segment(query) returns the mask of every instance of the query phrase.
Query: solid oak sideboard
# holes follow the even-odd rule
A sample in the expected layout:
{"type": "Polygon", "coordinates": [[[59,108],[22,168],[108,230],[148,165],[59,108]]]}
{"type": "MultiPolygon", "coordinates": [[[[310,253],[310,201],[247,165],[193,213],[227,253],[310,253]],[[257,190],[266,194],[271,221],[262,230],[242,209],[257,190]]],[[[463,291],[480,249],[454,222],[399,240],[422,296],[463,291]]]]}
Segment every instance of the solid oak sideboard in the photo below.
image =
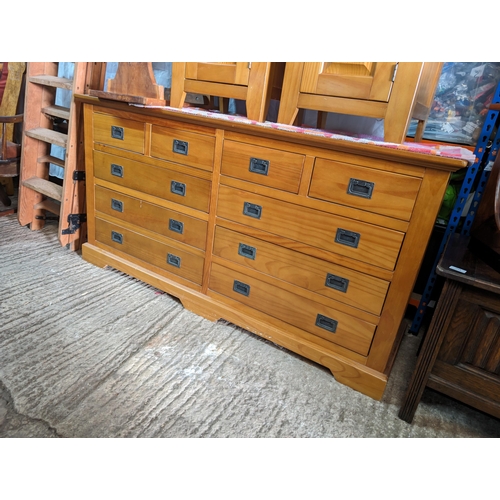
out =
{"type": "Polygon", "coordinates": [[[112,266],[178,298],[186,308],[210,320],[224,319],[328,368],[336,380],[378,400],[382,397],[401,336],[400,326],[451,172],[468,165],[462,160],[294,132],[248,122],[195,114],[173,109],[138,107],[83,95],[75,97],[84,107],[88,242],[82,246],[82,258],[98,266],[112,266]]]}

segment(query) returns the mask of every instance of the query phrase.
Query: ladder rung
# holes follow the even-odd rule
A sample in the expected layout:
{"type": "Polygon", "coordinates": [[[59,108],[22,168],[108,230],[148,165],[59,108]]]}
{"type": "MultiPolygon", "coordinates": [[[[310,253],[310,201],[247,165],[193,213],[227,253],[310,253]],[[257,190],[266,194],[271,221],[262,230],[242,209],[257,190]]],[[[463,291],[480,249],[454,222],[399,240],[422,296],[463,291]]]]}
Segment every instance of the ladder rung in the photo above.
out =
{"type": "Polygon", "coordinates": [[[22,181],[22,185],[37,192],[47,196],[60,202],[62,199],[62,186],[41,178],[35,177],[22,181]]]}
{"type": "Polygon", "coordinates": [[[73,84],[73,80],[66,78],[49,75],[38,75],[29,77],[29,82],[57,88],[60,88],[68,90],[72,90],[73,84]]]}
{"type": "Polygon", "coordinates": [[[58,203],[52,200],[47,199],[35,204],[33,208],[36,210],[45,210],[50,212],[56,215],[59,215],[61,206],[60,203],[58,203]]]}
{"type": "Polygon", "coordinates": [[[35,128],[37,129],[27,130],[26,129],[25,134],[30,137],[39,140],[52,144],[57,145],[63,148],[66,148],[67,142],[67,135],[65,134],[48,129],[42,128],[35,128]]]}
{"type": "Polygon", "coordinates": [[[42,112],[50,116],[58,117],[67,120],[69,120],[70,116],[70,112],[69,108],[64,107],[56,105],[53,105],[42,108],[42,112]]]}
{"type": "Polygon", "coordinates": [[[63,168],[65,167],[65,161],[56,157],[49,155],[45,155],[43,156],[38,158],[38,163],[52,163],[59,166],[63,168]]]}

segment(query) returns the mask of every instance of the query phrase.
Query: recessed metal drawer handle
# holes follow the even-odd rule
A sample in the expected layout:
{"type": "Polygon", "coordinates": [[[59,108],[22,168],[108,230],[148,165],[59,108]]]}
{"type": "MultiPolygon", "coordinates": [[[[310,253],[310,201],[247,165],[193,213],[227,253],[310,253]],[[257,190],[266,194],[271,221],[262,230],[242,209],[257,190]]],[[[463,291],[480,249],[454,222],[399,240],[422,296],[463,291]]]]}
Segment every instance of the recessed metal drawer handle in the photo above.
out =
{"type": "Polygon", "coordinates": [[[111,164],[111,174],[114,176],[121,177],[122,179],[124,172],[124,170],[122,166],[115,164],[111,164]]]}
{"type": "Polygon", "coordinates": [[[171,253],[167,254],[167,262],[168,264],[178,268],[182,267],[181,266],[181,258],[173,254],[169,254],[171,253]]]}
{"type": "Polygon", "coordinates": [[[122,127],[112,126],[111,127],[111,137],[115,139],[122,140],[124,139],[124,130],[122,127]]]}
{"type": "Polygon", "coordinates": [[[249,171],[255,173],[257,173],[263,175],[268,175],[268,171],[270,162],[266,160],[255,158],[252,157],[250,160],[249,171]]]}
{"type": "Polygon", "coordinates": [[[358,233],[339,228],[338,228],[336,233],[335,242],[341,244],[355,248],[357,248],[359,243],[360,237],[361,235],[358,233]]]}
{"type": "Polygon", "coordinates": [[[182,141],[175,139],[173,141],[173,152],[176,153],[184,155],[188,155],[188,142],[186,141],[182,141]]]}
{"type": "Polygon", "coordinates": [[[239,246],[238,250],[238,254],[242,256],[250,259],[255,260],[256,254],[256,248],[242,243],[240,243],[239,246]]]}
{"type": "Polygon", "coordinates": [[[171,181],[171,192],[178,195],[183,196],[185,196],[186,192],[186,185],[183,183],[175,181],[171,181]]]}
{"type": "Polygon", "coordinates": [[[247,202],[244,202],[244,205],[243,214],[260,220],[262,212],[262,207],[258,205],[247,202]]]}
{"type": "Polygon", "coordinates": [[[325,284],[326,286],[344,293],[346,293],[348,288],[349,280],[329,273],[327,275],[325,284]]]}
{"type": "Polygon", "coordinates": [[[184,224],[181,222],[174,219],[169,219],[169,230],[181,234],[183,234],[184,224]]]}
{"type": "Polygon", "coordinates": [[[111,234],[111,240],[114,242],[121,244],[123,243],[123,236],[122,234],[115,231],[112,231],[111,234]]]}
{"type": "Polygon", "coordinates": [[[249,296],[250,290],[250,285],[244,283],[237,280],[234,280],[233,287],[233,291],[234,291],[245,296],[249,296]]]}
{"type": "Polygon", "coordinates": [[[111,208],[116,211],[121,212],[123,212],[123,202],[120,201],[115,199],[111,199],[111,208]]]}
{"type": "Polygon", "coordinates": [[[338,321],[320,314],[317,315],[317,316],[315,325],[332,333],[335,333],[338,323],[338,321]]]}
{"type": "Polygon", "coordinates": [[[372,197],[373,190],[375,185],[375,183],[353,178],[351,178],[349,182],[348,187],[347,193],[352,195],[369,199],[372,197]]]}

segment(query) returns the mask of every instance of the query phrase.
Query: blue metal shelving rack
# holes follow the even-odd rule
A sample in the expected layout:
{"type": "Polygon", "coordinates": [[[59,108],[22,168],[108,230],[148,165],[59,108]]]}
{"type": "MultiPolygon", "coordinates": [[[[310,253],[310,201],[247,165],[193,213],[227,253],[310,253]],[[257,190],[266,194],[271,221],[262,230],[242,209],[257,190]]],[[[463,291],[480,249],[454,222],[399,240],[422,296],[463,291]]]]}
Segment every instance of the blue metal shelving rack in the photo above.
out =
{"type": "MultiPolygon", "coordinates": [[[[423,292],[409,332],[416,335],[419,331],[436,282],[436,268],[449,238],[457,229],[468,198],[480,169],[481,176],[477,184],[474,196],[461,230],[461,234],[468,235],[491,170],[492,165],[500,145],[500,128],[497,124],[500,111],[489,109],[478,142],[474,151],[476,158],[475,163],[468,168],[455,204],[451,214],[423,292]]],[[[500,104],[500,82],[492,100],[492,104],[500,104]]]]}

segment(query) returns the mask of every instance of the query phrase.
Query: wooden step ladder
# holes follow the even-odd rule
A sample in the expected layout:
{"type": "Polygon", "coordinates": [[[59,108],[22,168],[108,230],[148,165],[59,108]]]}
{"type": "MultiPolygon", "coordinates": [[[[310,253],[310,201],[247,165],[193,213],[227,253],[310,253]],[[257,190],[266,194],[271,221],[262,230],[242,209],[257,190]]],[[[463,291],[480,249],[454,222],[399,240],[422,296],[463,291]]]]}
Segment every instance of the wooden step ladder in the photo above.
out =
{"type": "Polygon", "coordinates": [[[35,62],[27,64],[23,140],[21,157],[18,214],[19,223],[23,226],[29,225],[31,230],[38,230],[44,227],[46,220],[51,217],[59,218],[58,237],[61,245],[77,251],[86,238],[85,171],[83,152],[83,132],[81,124],[80,108],[72,98],[74,94],[86,94],[90,88],[98,87],[101,80],[102,63],[74,63],[73,79],[58,76],[59,62],[35,62]],[[56,104],[56,89],[61,89],[72,92],[69,109],[56,104]],[[49,168],[51,163],[65,169],[61,185],[49,180],[49,168]],[[52,144],[65,149],[64,159],[60,159],[51,154],[52,144]],[[61,130],[57,126],[57,121],[68,125],[61,130]]]}

